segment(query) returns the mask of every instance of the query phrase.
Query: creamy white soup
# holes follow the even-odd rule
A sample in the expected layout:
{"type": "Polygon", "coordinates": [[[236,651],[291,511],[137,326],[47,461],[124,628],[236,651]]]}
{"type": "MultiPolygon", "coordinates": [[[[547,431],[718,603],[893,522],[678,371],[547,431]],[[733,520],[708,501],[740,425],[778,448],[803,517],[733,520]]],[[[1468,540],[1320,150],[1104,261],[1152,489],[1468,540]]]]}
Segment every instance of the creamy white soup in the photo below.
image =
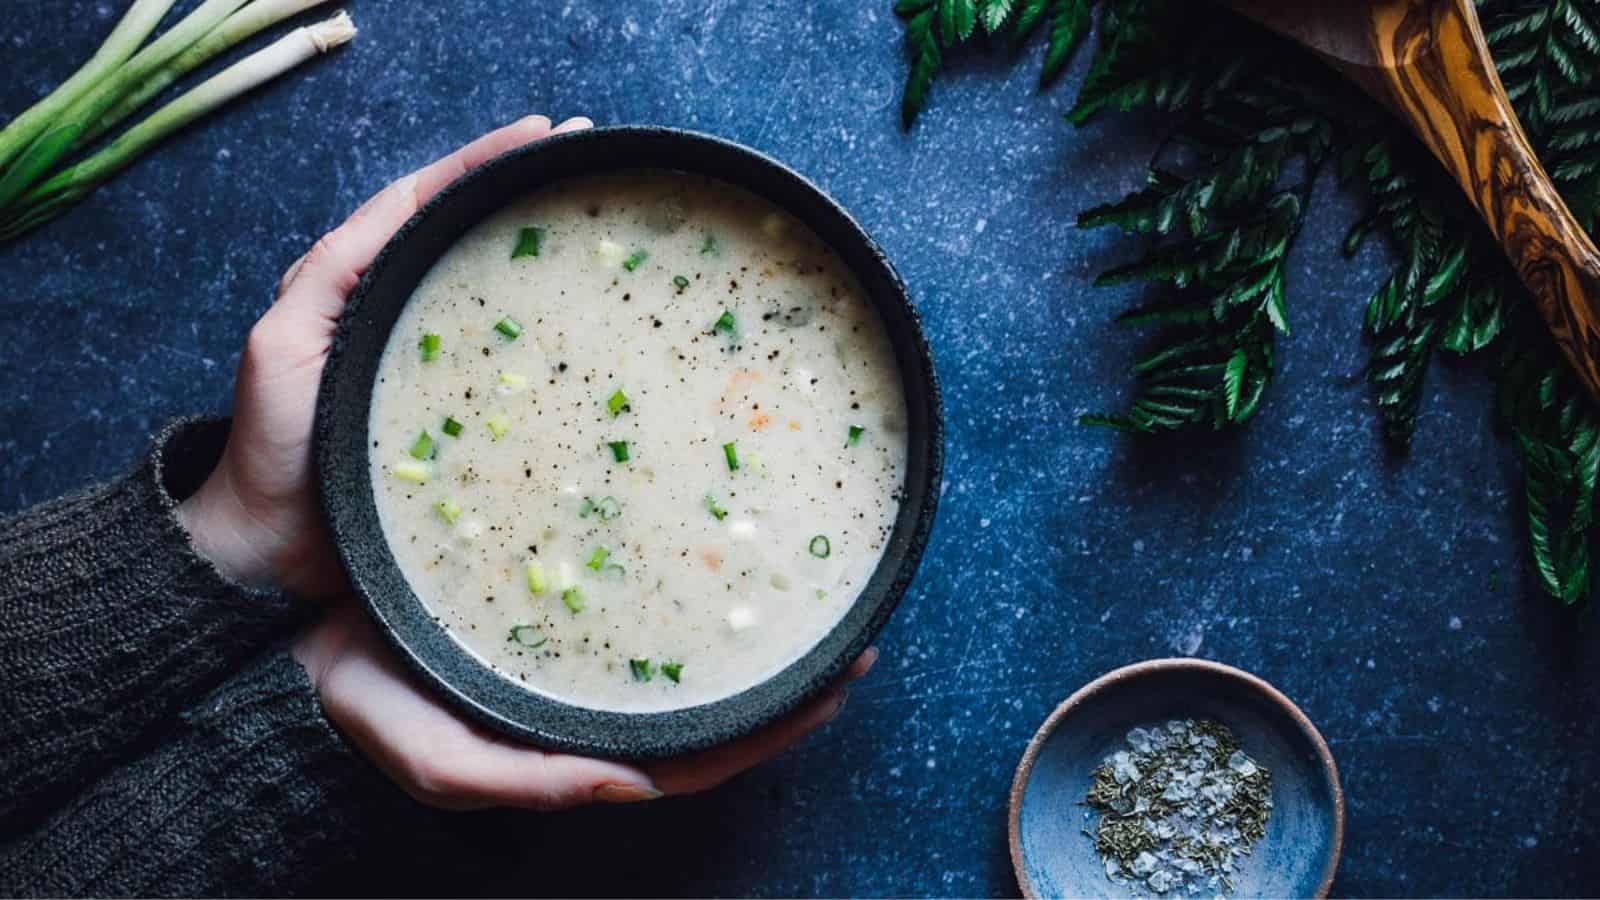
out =
{"type": "Polygon", "coordinates": [[[446,631],[505,678],[566,702],[602,710],[653,711],[707,703],[756,685],[812,648],[846,612],[875,569],[898,512],[906,454],[906,399],[883,325],[841,260],[801,223],[747,192],[701,177],[659,171],[567,180],[513,203],[466,233],[425,275],[398,321],[381,362],[369,427],[372,481],[381,525],[404,576],[446,631]]]}

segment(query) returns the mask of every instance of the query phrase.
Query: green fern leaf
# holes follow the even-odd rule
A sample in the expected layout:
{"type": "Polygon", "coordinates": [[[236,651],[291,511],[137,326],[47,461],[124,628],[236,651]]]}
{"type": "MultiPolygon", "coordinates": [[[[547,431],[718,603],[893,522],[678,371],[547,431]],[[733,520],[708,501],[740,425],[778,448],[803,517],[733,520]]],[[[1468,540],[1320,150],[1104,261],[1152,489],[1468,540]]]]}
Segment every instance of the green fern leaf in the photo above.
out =
{"type": "Polygon", "coordinates": [[[1013,28],[1014,37],[1019,44],[1027,40],[1042,20],[1055,0],[1021,0],[1013,28]]]}
{"type": "Polygon", "coordinates": [[[908,50],[912,58],[912,66],[903,92],[901,109],[903,126],[909,127],[925,104],[929,89],[942,64],[942,57],[937,36],[934,32],[934,9],[926,8],[913,16],[907,24],[905,33],[908,50]]]}
{"type": "Polygon", "coordinates": [[[993,35],[1003,30],[1009,18],[1015,7],[1015,0],[985,0],[978,15],[986,33],[993,35]]]}
{"type": "Polygon", "coordinates": [[[1048,44],[1040,77],[1040,84],[1045,87],[1054,82],[1066,68],[1083,37],[1087,34],[1090,23],[1090,0],[1055,0],[1051,7],[1052,19],[1048,39],[1048,44]]]}
{"type": "Polygon", "coordinates": [[[1223,377],[1223,393],[1227,415],[1230,420],[1236,419],[1240,408],[1245,376],[1249,362],[1247,353],[1241,348],[1233,352],[1225,367],[1223,377]]]}
{"type": "Polygon", "coordinates": [[[977,15],[976,0],[938,0],[938,27],[940,40],[946,48],[954,46],[970,38],[977,24],[977,15]]]}

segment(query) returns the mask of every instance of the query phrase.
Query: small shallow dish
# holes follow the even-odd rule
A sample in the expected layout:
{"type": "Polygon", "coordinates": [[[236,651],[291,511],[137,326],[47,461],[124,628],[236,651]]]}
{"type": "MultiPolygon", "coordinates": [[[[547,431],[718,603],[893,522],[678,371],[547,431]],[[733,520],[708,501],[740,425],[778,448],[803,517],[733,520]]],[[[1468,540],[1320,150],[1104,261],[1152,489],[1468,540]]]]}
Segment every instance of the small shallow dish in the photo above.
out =
{"type": "Polygon", "coordinates": [[[1092,842],[1081,830],[1090,826],[1084,802],[1093,770],[1122,745],[1127,731],[1179,718],[1211,718],[1229,727],[1252,757],[1272,771],[1274,808],[1265,834],[1234,878],[1234,897],[1327,897],[1341,854],[1345,808],[1335,761],[1317,729],[1291,701],[1262,679],[1229,666],[1198,659],[1156,659],[1114,670],[1077,691],[1055,709],[1029,743],[1015,775],[1010,797],[1009,844],[1018,883],[1026,897],[1127,897],[1127,889],[1110,881],[1092,842]]]}
{"type": "Polygon", "coordinates": [[[942,472],[942,421],[940,391],[924,333],[901,280],[877,245],[844,210],[803,177],[767,156],[715,137],[660,127],[613,127],[555,136],[506,153],[462,176],[423,207],[389,240],[356,288],[341,319],[319,389],[314,435],[323,505],[349,579],[386,636],[420,676],[465,713],[507,735],[558,750],[618,758],[660,758],[709,747],[743,735],[792,710],[839,675],[881,629],[912,580],[932,528],[942,472]],[[672,170],[710,176],[756,194],[798,218],[834,249],[852,271],[884,322],[903,381],[907,405],[908,453],[902,502],[882,560],[850,610],[811,650],[764,682],[717,702],[654,714],[604,711],[572,705],[526,689],[493,672],[436,624],[402,575],[388,547],[378,519],[368,467],[368,424],[373,385],[390,331],[419,281],[436,261],[466,230],[506,203],[561,179],[632,169],[672,170]]]}

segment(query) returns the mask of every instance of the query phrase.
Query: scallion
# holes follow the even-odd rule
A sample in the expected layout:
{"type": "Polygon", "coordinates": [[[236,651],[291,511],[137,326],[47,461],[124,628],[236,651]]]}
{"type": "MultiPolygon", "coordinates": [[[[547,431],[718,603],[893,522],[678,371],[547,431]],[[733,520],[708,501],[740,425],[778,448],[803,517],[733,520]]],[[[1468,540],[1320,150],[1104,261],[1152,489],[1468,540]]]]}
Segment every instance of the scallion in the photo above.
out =
{"type": "Polygon", "coordinates": [[[542,637],[535,641],[532,639],[539,634],[537,627],[530,624],[512,626],[509,631],[508,641],[515,642],[528,649],[534,649],[542,646],[548,641],[548,637],[542,637]]]}
{"type": "Polygon", "coordinates": [[[673,276],[672,283],[680,292],[689,286],[690,282],[688,278],[682,275],[673,276]]]}
{"type": "Polygon", "coordinates": [[[511,426],[511,421],[507,415],[503,413],[498,413],[489,417],[486,421],[486,425],[490,432],[493,439],[498,440],[504,437],[508,432],[511,426]]]}
{"type": "Polygon", "coordinates": [[[514,259],[525,256],[539,257],[545,229],[538,226],[530,226],[519,229],[517,241],[511,253],[511,258],[514,259]]]}
{"type": "Polygon", "coordinates": [[[730,311],[724,310],[717,320],[713,324],[712,328],[713,332],[718,332],[733,336],[737,334],[737,325],[736,320],[730,311]]]}
{"type": "Polygon", "coordinates": [[[564,589],[561,593],[561,598],[565,606],[574,614],[581,612],[586,608],[586,600],[580,587],[576,586],[571,586],[564,589]]]}
{"type": "Polygon", "coordinates": [[[624,411],[631,411],[631,405],[629,399],[622,389],[618,388],[607,400],[607,406],[612,416],[615,417],[619,415],[624,411]]]}
{"type": "Polygon", "coordinates": [[[430,333],[423,335],[419,341],[419,349],[422,362],[431,362],[437,359],[440,354],[442,341],[440,335],[430,333]]]}
{"type": "Polygon", "coordinates": [[[418,484],[425,484],[431,476],[431,470],[427,465],[421,462],[407,459],[393,464],[390,468],[391,473],[402,480],[418,484]]]}
{"type": "Polygon", "coordinates": [[[581,518],[585,518],[592,513],[597,514],[602,521],[610,521],[620,516],[622,512],[622,505],[615,497],[608,495],[597,501],[590,497],[586,497],[579,513],[581,518]]]}
{"type": "Polygon", "coordinates": [[[810,554],[815,557],[820,559],[824,559],[829,557],[831,553],[831,542],[827,536],[819,534],[811,538],[808,547],[810,554]]]}
{"type": "Polygon", "coordinates": [[[442,432],[447,435],[453,437],[459,437],[463,429],[462,423],[452,417],[447,416],[441,427],[442,432]]]}
{"type": "Polygon", "coordinates": [[[710,494],[707,494],[704,499],[705,506],[712,516],[719,521],[723,520],[728,515],[728,511],[720,506],[710,494]]]}
{"type": "Polygon", "coordinates": [[[543,565],[538,560],[528,560],[524,565],[525,580],[529,592],[535,595],[541,595],[547,590],[548,582],[543,565]]]}
{"type": "Polygon", "coordinates": [[[511,341],[518,338],[524,329],[517,321],[507,315],[497,322],[493,329],[511,341]]]}
{"type": "MultiPolygon", "coordinates": [[[[242,10],[243,0],[207,0],[174,27],[125,61],[100,70],[93,81],[79,83],[71,93],[56,92],[34,108],[50,106],[43,117],[22,116],[0,134],[0,163],[8,160],[0,177],[0,241],[12,239],[58,215],[167,136],[243,94],[319,54],[349,41],[356,31],[345,14],[294,31],[232,65],[157,110],[96,152],[50,175],[50,169],[107,127],[101,123],[118,121],[151,96],[150,87],[160,90],[163,78],[173,78],[262,27],[310,6],[303,0],[259,0],[242,10]]],[[[170,2],[147,2],[136,4],[159,19],[170,2]]],[[[135,47],[148,30],[133,38],[132,30],[119,39],[135,47]]],[[[124,31],[120,24],[112,38],[124,31]]]]}
{"type": "Polygon", "coordinates": [[[722,445],[727,466],[730,471],[737,471],[740,467],[736,446],[736,442],[729,442],[722,445]]]}
{"type": "Polygon", "coordinates": [[[629,660],[630,669],[633,677],[636,681],[647,682],[651,680],[653,673],[651,662],[648,658],[634,658],[629,660]]]}
{"type": "Polygon", "coordinates": [[[608,441],[608,445],[616,462],[626,462],[630,460],[629,441],[608,441]]]}
{"type": "Polygon", "coordinates": [[[848,434],[846,447],[853,447],[858,445],[861,437],[864,432],[864,427],[852,425],[848,429],[848,434]]]}
{"type": "Polygon", "coordinates": [[[435,503],[435,509],[443,520],[448,524],[452,524],[459,518],[463,511],[461,505],[449,498],[444,498],[435,503]]]}
{"type": "Polygon", "coordinates": [[[664,676],[668,678],[675,683],[680,683],[681,673],[683,667],[681,662],[663,662],[660,666],[660,670],[664,676]]]}
{"type": "Polygon", "coordinates": [[[412,457],[418,460],[428,460],[434,458],[436,451],[433,439],[425,429],[418,436],[410,448],[409,452],[412,457]]]}
{"type": "Polygon", "coordinates": [[[586,564],[588,568],[597,572],[602,570],[605,566],[610,555],[610,550],[602,544],[594,550],[586,564]]]}
{"type": "Polygon", "coordinates": [[[701,255],[717,255],[719,252],[718,243],[714,235],[707,234],[700,250],[701,255]]]}
{"type": "Polygon", "coordinates": [[[648,252],[642,249],[637,249],[622,261],[622,267],[627,271],[632,272],[645,262],[649,255],[648,252]]]}

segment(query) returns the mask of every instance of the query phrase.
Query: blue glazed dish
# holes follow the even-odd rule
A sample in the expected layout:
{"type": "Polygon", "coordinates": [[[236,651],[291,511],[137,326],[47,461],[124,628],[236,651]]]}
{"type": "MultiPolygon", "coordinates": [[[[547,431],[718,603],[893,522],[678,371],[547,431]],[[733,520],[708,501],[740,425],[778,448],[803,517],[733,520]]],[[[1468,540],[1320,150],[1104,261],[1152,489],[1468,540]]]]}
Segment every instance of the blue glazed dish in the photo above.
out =
{"type": "Polygon", "coordinates": [[[715,746],[772,722],[830,684],[874,639],[909,586],[930,535],[942,479],[943,429],[940,390],[924,332],[903,283],[882,251],[843,209],[803,177],[769,157],[715,137],[662,127],[610,127],[559,135],[511,151],[470,171],[433,198],[393,236],[358,285],[341,317],[321,383],[314,427],[322,506],[354,589],[399,654],[421,678],[464,713],[506,735],[550,748],[596,756],[639,759],[667,757],[715,746]],[[372,390],[388,335],[420,279],[461,234],[506,203],[558,180],[607,172],[642,169],[669,170],[709,176],[756,194],[801,220],[836,251],[857,278],[884,323],[899,366],[907,402],[907,464],[899,511],[880,564],[848,612],[809,652],[762,683],[714,703],[665,712],[629,713],[578,707],[529,690],[495,673],[436,624],[404,578],[388,548],[376,511],[368,466],[368,423],[372,390]]]}
{"type": "Polygon", "coordinates": [[[1010,803],[1010,849],[1019,885],[1025,897],[1128,897],[1128,889],[1109,880],[1092,840],[1082,832],[1093,827],[1084,801],[1092,773],[1108,755],[1123,747],[1127,731],[1176,719],[1211,718],[1229,727],[1254,759],[1272,771],[1274,808],[1265,833],[1234,877],[1234,897],[1326,897],[1341,855],[1345,808],[1336,765],[1319,731],[1290,700],[1263,680],[1235,668],[1201,659],[1157,659],[1114,670],[1074,693],[1051,714],[1028,745],[1014,779],[1010,803]]]}

